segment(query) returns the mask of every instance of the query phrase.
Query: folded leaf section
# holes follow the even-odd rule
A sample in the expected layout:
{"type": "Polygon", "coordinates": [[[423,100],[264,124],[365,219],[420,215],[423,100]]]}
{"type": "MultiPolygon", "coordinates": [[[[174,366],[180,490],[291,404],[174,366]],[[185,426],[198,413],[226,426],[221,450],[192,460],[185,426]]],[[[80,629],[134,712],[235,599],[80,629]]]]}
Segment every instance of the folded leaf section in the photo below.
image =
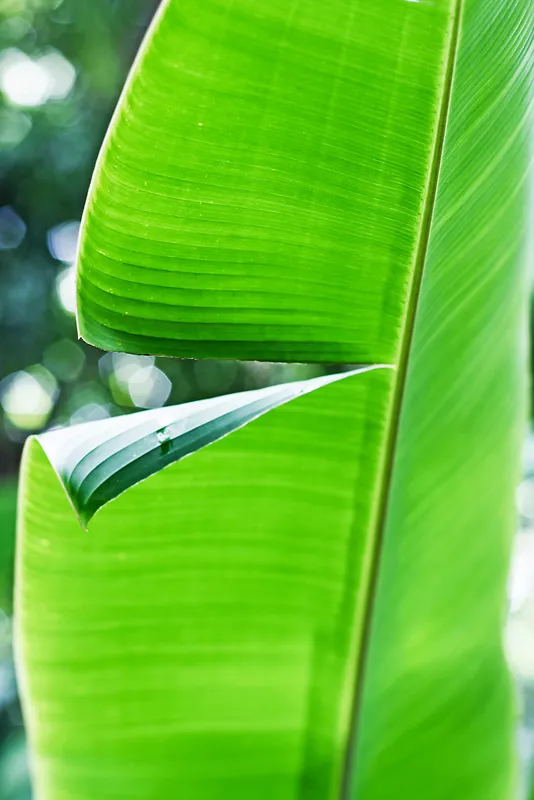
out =
{"type": "Polygon", "coordinates": [[[39,800],[152,800],[180,795],[189,800],[211,800],[214,796],[261,800],[321,800],[337,797],[347,741],[354,678],[351,658],[362,632],[370,541],[376,509],[376,487],[382,467],[381,455],[394,374],[392,369],[372,369],[288,386],[173,409],[84,425],[32,439],[25,449],[20,498],[21,512],[17,565],[17,661],[39,800]],[[138,471],[130,475],[132,485],[122,493],[125,464],[160,456],[163,445],[173,460],[180,457],[180,440],[204,425],[216,430],[213,442],[185,459],[158,469],[151,460],[143,481],[138,471]],[[102,467],[118,496],[100,508],[84,533],[64,491],[66,487],[79,514],[91,512],[91,493],[83,488],[102,467]],[[231,435],[223,436],[215,421],[230,413],[239,418],[231,435]],[[257,400],[276,404],[267,414],[258,412],[257,400]],[[147,448],[145,442],[163,430],[171,433],[147,448]],[[255,418],[243,425],[252,406],[255,418]]]}
{"type": "Polygon", "coordinates": [[[131,415],[52,431],[37,438],[61,480],[82,523],[86,524],[97,510],[124,491],[170,464],[205,447],[280,405],[334,382],[377,369],[391,369],[385,365],[375,365],[337,374],[249,391],[131,415]]]}

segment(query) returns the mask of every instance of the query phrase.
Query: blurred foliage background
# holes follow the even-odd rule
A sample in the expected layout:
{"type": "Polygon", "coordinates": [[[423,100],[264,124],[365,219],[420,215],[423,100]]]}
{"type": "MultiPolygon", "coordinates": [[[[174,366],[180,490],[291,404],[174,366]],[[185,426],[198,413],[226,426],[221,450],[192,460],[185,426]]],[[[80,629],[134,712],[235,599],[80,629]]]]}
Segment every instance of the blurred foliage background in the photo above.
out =
{"type": "MultiPolygon", "coordinates": [[[[286,366],[251,363],[177,361],[103,353],[78,341],[74,315],[74,264],[79,223],[96,156],[136,49],[157,4],[156,0],[0,0],[0,800],[29,800],[31,794],[22,721],[12,663],[11,630],[13,562],[16,499],[16,476],[23,443],[28,435],[57,425],[80,422],[317,374],[319,369],[303,365],[286,366]]],[[[523,535],[518,545],[512,601],[514,622],[509,631],[509,644],[515,655],[514,665],[525,687],[534,682],[534,655],[524,651],[525,625],[534,625],[534,571],[525,572],[524,550],[534,552],[530,530],[534,523],[534,477],[525,480],[520,492],[523,535]]],[[[520,744],[527,757],[534,748],[534,738],[525,727],[520,744]]],[[[534,476],[534,454],[530,472],[534,476]]]]}

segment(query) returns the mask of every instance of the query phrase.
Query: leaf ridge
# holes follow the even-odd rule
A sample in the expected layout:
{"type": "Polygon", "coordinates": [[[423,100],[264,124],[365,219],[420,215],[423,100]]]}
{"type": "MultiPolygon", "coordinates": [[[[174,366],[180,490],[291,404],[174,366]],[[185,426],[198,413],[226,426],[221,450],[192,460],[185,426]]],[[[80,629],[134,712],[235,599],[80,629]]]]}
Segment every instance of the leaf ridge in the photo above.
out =
{"type": "Polygon", "coordinates": [[[339,797],[343,800],[350,800],[353,780],[356,769],[359,715],[365,686],[367,656],[373,623],[373,614],[380,570],[381,555],[383,550],[393,472],[411,349],[415,327],[419,299],[423,280],[439,186],[439,180],[451,105],[455,71],[460,42],[464,0],[456,0],[451,19],[450,43],[444,76],[443,95],[438,117],[427,185],[422,208],[420,231],[415,256],[413,273],[407,300],[407,309],[399,349],[399,356],[393,388],[391,418],[384,454],[381,484],[375,509],[376,519],[375,533],[371,541],[369,559],[369,578],[367,596],[363,611],[362,633],[356,648],[355,680],[345,760],[342,769],[339,797]]]}

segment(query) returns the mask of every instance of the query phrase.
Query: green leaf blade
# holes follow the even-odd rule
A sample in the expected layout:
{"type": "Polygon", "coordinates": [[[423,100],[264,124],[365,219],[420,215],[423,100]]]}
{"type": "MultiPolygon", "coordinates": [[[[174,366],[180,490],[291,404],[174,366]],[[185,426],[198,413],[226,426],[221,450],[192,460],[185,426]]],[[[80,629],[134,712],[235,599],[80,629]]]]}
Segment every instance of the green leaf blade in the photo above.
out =
{"type": "Polygon", "coordinates": [[[526,430],[528,293],[525,250],[532,127],[534,8],[529,1],[515,3],[468,0],[464,4],[458,54],[434,214],[408,364],[370,629],[368,654],[357,717],[351,797],[361,800],[384,800],[393,796],[425,798],[463,797],[472,800],[508,800],[516,795],[515,696],[502,642],[511,544],[516,525],[515,494],[520,474],[520,454],[526,430]]]}
{"type": "Polygon", "coordinates": [[[90,342],[106,349],[177,356],[357,363],[389,363],[396,357],[415,254],[432,153],[437,111],[443,87],[453,6],[452,0],[421,4],[384,0],[380,7],[361,2],[307,3],[293,9],[279,0],[260,7],[249,0],[210,0],[199,9],[197,3],[169,0],[162,7],[131,76],[99,160],[85,214],[78,266],[78,317],[80,333],[90,342]]]}
{"type": "Polygon", "coordinates": [[[178,355],[378,362],[386,353],[398,371],[352,376],[271,411],[186,460],[158,472],[157,438],[146,442],[151,477],[139,484],[110,456],[108,477],[87,453],[70,487],[87,517],[119,491],[93,520],[89,542],[83,540],[55,476],[29,445],[19,568],[21,657],[39,784],[47,798],[167,797],[178,783],[190,800],[209,800],[218,795],[286,800],[391,800],[510,800],[514,796],[513,695],[501,643],[506,573],[514,524],[513,501],[524,421],[526,281],[522,256],[532,115],[533,8],[527,0],[467,0],[463,3],[394,2],[296,6],[209,2],[196,17],[188,0],[165,4],[111,129],[87,207],[79,264],[79,319],[82,333],[101,347],[178,355]],[[68,671],[101,690],[111,708],[103,738],[92,694],[81,697],[68,671]],[[147,704],[136,700],[137,685],[149,687],[147,704]],[[162,641],[157,660],[149,657],[153,636],[162,641]],[[120,475],[135,485],[121,495],[120,475]],[[113,484],[111,495],[98,495],[99,487],[113,484]],[[45,614],[31,618],[44,598],[45,614]]]}
{"type": "Polygon", "coordinates": [[[83,532],[43,446],[63,475],[106,443],[102,423],[89,423],[82,435],[54,431],[27,444],[21,485],[22,509],[17,570],[18,660],[37,787],[42,800],[166,797],[178,784],[187,798],[205,798],[224,791],[230,796],[285,799],[336,797],[343,763],[354,668],[365,604],[368,534],[375,511],[372,488],[382,467],[380,448],[393,379],[392,369],[378,369],[307,382],[316,390],[303,393],[190,456],[131,486],[97,513],[83,532]],[[90,427],[95,431],[96,450],[83,443],[90,427]],[[351,454],[357,451],[370,454],[355,461],[351,454]],[[76,458],[68,458],[74,442],[78,445],[76,458]]]}

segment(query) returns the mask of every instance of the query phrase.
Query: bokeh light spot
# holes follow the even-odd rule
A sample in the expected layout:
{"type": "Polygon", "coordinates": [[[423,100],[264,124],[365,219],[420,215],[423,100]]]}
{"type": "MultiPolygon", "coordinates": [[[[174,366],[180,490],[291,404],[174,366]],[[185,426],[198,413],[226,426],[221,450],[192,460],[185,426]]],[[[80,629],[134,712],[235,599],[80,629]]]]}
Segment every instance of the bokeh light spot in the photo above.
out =
{"type": "Polygon", "coordinates": [[[169,379],[162,370],[154,366],[148,366],[137,369],[131,376],[128,381],[128,390],[133,404],[137,407],[147,409],[160,407],[164,405],[170,396],[172,385],[169,379]]]}
{"type": "Polygon", "coordinates": [[[74,382],[79,378],[85,364],[85,354],[82,348],[74,342],[68,339],[61,339],[48,346],[45,350],[43,358],[44,365],[60,380],[66,382],[74,382]]]}
{"type": "Polygon", "coordinates": [[[14,210],[10,206],[0,207],[0,250],[16,249],[22,242],[26,233],[26,226],[24,222],[14,210]]]}
{"type": "Polygon", "coordinates": [[[4,149],[10,149],[15,147],[23,141],[30,131],[32,127],[32,122],[30,118],[20,110],[13,108],[4,108],[0,110],[0,148],[4,149]]]}
{"type": "Polygon", "coordinates": [[[72,64],[60,53],[54,49],[37,59],[38,66],[44,69],[48,77],[48,99],[63,99],[69,94],[73,87],[76,79],[76,71],[72,64]]]}
{"type": "Polygon", "coordinates": [[[57,276],[56,283],[56,291],[58,299],[63,309],[70,314],[75,314],[76,310],[76,279],[74,267],[68,267],[57,276]]]}
{"type": "Polygon", "coordinates": [[[70,416],[70,424],[77,424],[96,421],[110,417],[110,411],[107,405],[93,402],[82,406],[70,416]]]}
{"type": "Polygon", "coordinates": [[[76,71],[72,64],[60,53],[56,50],[51,50],[35,59],[29,56],[17,48],[7,48],[0,56],[0,86],[5,96],[12,104],[23,107],[36,107],[44,104],[49,100],[56,100],[65,98],[73,88],[76,78],[76,71]]]}
{"type": "Polygon", "coordinates": [[[74,220],[59,224],[50,230],[47,237],[48,248],[51,254],[56,260],[71,264],[75,262],[79,235],[80,222],[74,220]]]}
{"type": "Polygon", "coordinates": [[[47,423],[59,394],[57,381],[50,371],[41,365],[37,365],[26,370],[16,372],[3,380],[0,384],[0,403],[9,422],[18,429],[28,431],[42,429],[47,423]]]}
{"type": "Polygon", "coordinates": [[[35,107],[43,104],[49,98],[50,82],[49,75],[44,67],[16,48],[10,48],[3,52],[0,58],[0,85],[5,96],[13,104],[26,107],[35,107]]]}

